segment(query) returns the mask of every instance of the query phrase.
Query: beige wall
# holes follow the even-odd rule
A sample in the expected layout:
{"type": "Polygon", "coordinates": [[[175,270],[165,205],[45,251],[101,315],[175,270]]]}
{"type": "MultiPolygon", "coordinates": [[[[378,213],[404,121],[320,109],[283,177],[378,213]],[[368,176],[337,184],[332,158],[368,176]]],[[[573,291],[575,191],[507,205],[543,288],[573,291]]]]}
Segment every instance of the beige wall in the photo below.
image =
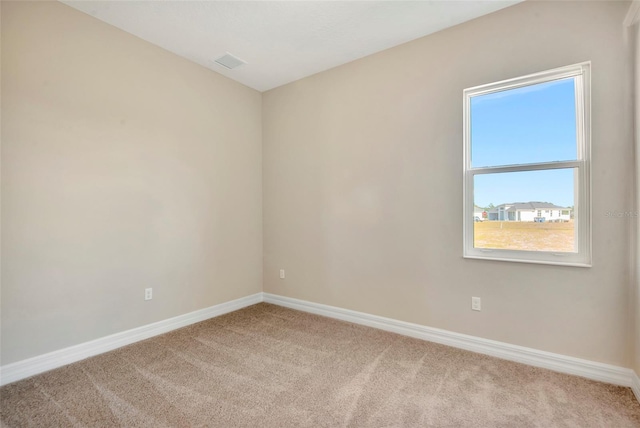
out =
{"type": "Polygon", "coordinates": [[[634,207],[629,197],[633,187],[632,118],[627,102],[628,87],[625,78],[628,51],[624,47],[622,23],[629,4],[620,2],[527,2],[265,93],[263,103],[264,291],[582,358],[629,367],[632,363],[629,349],[629,219],[606,218],[609,210],[631,211],[634,207]],[[464,88],[588,60],[592,60],[593,136],[593,268],[578,268],[462,259],[462,92],[464,88]],[[470,310],[471,296],[482,297],[482,313],[470,310]],[[278,279],[278,268],[286,268],[286,280],[278,279]]]}
{"type": "MultiPolygon", "coordinates": [[[[640,212],[640,23],[636,23],[630,32],[635,37],[634,50],[634,54],[635,66],[633,67],[635,84],[635,143],[636,165],[635,163],[636,185],[635,189],[636,195],[636,210],[640,212]]],[[[632,317],[632,343],[634,367],[636,372],[640,377],[640,217],[637,219],[635,231],[635,277],[633,295],[633,307],[634,313],[632,317]]]]}
{"type": "Polygon", "coordinates": [[[2,365],[8,363],[178,315],[261,291],[262,261],[261,164],[261,94],[57,2],[2,2],[2,333],[2,365]],[[143,288],[154,287],[153,301],[143,301],[143,288]]]}

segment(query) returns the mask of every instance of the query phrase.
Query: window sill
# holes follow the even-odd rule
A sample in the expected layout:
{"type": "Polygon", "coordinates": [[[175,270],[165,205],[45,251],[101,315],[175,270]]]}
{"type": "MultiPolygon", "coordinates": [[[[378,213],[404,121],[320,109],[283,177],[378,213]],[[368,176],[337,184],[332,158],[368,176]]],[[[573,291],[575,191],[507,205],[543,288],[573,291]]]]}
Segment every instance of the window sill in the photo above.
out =
{"type": "Polygon", "coordinates": [[[553,265],[564,266],[577,267],[590,268],[592,267],[592,263],[579,262],[575,261],[567,261],[567,262],[547,260],[537,260],[517,258],[511,258],[507,256],[501,257],[490,257],[479,255],[464,255],[463,258],[467,259],[471,259],[492,261],[509,262],[513,262],[535,264],[553,265]]]}

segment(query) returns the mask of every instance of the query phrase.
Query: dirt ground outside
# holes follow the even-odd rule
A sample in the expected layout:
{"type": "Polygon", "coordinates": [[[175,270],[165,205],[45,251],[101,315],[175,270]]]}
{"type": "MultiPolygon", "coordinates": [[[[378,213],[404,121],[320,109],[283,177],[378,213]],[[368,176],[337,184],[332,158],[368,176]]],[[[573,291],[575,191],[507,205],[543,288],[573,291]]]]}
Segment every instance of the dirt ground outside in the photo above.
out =
{"type": "Polygon", "coordinates": [[[575,252],[575,226],[574,221],[559,223],[547,222],[543,223],[508,221],[485,221],[474,223],[474,248],[525,250],[535,251],[575,252]]]}

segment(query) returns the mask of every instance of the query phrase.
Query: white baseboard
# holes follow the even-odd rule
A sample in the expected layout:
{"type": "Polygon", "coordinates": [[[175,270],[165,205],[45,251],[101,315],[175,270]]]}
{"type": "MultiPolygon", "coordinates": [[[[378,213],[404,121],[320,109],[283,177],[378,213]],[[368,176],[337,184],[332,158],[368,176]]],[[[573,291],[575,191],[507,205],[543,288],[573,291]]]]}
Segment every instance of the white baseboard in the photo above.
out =
{"type": "Polygon", "coordinates": [[[161,321],[111,335],[98,339],[17,362],[0,367],[0,386],[13,382],[106,352],[180,328],[243,308],[261,302],[263,292],[255,294],[161,321]]]}
{"type": "Polygon", "coordinates": [[[632,383],[631,387],[635,395],[637,400],[640,402],[640,374],[634,372],[633,375],[632,383]]]}
{"type": "Polygon", "coordinates": [[[340,308],[267,293],[263,293],[265,302],[298,310],[367,326],[416,338],[492,356],[529,365],[609,383],[633,388],[640,402],[640,383],[637,376],[633,370],[616,366],[562,355],[458,333],[382,317],[340,308]]]}
{"type": "Polygon", "coordinates": [[[595,362],[462,334],[345,309],[267,293],[257,293],[252,295],[172,318],[38,356],[0,367],[0,385],[4,385],[112,350],[198,322],[231,312],[263,301],[269,303],[400,334],[521,363],[618,385],[630,387],[640,402],[640,378],[633,370],[607,364],[595,362]]]}

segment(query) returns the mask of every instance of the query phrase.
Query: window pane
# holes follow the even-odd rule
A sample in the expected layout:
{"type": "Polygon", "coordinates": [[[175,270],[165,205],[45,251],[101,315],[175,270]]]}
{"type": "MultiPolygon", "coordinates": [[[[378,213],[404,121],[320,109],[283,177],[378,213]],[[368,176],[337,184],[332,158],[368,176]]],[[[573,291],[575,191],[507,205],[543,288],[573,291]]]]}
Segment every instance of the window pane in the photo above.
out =
{"type": "Polygon", "coordinates": [[[569,78],[471,97],[471,167],[481,167],[544,162],[577,160],[575,89],[574,78],[569,78]]]}
{"type": "Polygon", "coordinates": [[[574,168],[562,169],[474,175],[474,248],[561,252],[576,252],[576,241],[574,211],[574,190],[576,181],[574,168]]]}

